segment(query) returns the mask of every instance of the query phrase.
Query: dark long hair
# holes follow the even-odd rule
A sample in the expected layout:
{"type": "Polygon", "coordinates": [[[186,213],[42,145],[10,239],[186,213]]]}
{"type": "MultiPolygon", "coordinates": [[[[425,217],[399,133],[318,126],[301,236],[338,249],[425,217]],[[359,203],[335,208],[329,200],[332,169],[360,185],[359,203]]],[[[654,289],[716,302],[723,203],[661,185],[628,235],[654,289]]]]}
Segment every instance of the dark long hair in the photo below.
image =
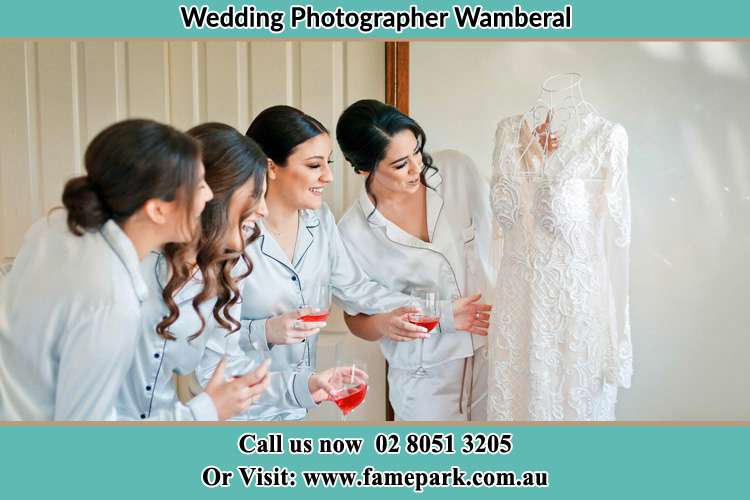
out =
{"type": "Polygon", "coordinates": [[[257,226],[251,236],[245,237],[240,227],[230,227],[229,210],[234,193],[248,181],[252,179],[254,188],[252,198],[248,198],[239,221],[248,217],[262,194],[267,168],[267,158],[257,144],[228,125],[217,123],[206,123],[190,129],[188,134],[199,141],[202,148],[206,182],[215,195],[207,204],[201,216],[201,232],[197,242],[165,246],[165,252],[171,273],[170,279],[163,291],[162,296],[170,312],[157,326],[157,333],[164,338],[174,338],[167,330],[179,317],[179,310],[172,297],[191,278],[193,266],[185,257],[192,250],[196,250],[196,263],[202,274],[204,282],[202,291],[193,299],[192,304],[201,322],[200,329],[188,339],[196,339],[205,329],[205,320],[200,311],[200,305],[216,294],[217,300],[213,310],[213,316],[222,328],[234,332],[240,328],[240,322],[231,316],[230,310],[241,298],[236,284],[252,272],[252,263],[243,248],[239,251],[226,249],[224,240],[229,231],[238,231],[246,247],[260,235],[257,226]],[[232,276],[232,270],[240,259],[244,261],[246,269],[240,276],[232,276]]]}
{"type": "Polygon", "coordinates": [[[328,130],[316,119],[291,106],[279,105],[267,108],[257,115],[247,130],[246,135],[255,141],[270,159],[280,167],[285,166],[288,158],[297,146],[310,139],[324,133],[329,134],[328,130]]]}
{"type": "MultiPolygon", "coordinates": [[[[410,117],[393,107],[376,100],[366,99],[355,102],[346,109],[339,118],[336,127],[336,138],[345,158],[357,173],[366,172],[372,173],[383,159],[393,136],[405,130],[410,130],[416,138],[423,162],[423,168],[420,174],[421,183],[427,187],[426,173],[439,170],[433,165],[431,156],[425,152],[426,134],[419,124],[410,117]]],[[[377,201],[371,191],[373,176],[369,175],[365,183],[366,192],[375,200],[376,208],[377,201]]]]}
{"type": "Polygon", "coordinates": [[[80,236],[86,231],[96,231],[110,219],[122,224],[150,199],[161,199],[167,201],[178,199],[184,200],[185,224],[189,228],[194,193],[197,187],[197,167],[201,149],[197,141],[170,126],[144,119],[130,119],[113,124],[97,134],[86,149],[84,160],[86,175],[70,179],[63,189],[62,202],[67,211],[67,225],[73,234],[80,236]]]}

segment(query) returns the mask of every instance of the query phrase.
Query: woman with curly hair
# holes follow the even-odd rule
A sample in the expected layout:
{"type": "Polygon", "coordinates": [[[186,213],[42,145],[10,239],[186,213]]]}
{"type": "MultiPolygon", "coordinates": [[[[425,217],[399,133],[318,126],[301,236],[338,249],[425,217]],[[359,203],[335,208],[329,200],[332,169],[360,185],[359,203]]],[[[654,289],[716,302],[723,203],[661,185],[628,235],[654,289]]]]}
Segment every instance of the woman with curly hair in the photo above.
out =
{"type": "Polygon", "coordinates": [[[174,376],[186,375],[194,371],[204,353],[206,346],[216,335],[226,343],[236,342],[239,328],[239,305],[241,281],[252,273],[252,264],[244,249],[258,237],[256,222],[268,213],[264,197],[267,158],[255,143],[228,125],[207,122],[187,132],[201,144],[205,179],[214,194],[200,217],[200,233],[192,242],[167,245],[159,252],[152,252],[145,260],[142,267],[151,295],[145,306],[143,329],[136,357],[118,401],[118,419],[137,420],[224,420],[244,410],[258,398],[268,384],[267,363],[241,376],[225,380],[225,367],[234,376],[238,367],[219,364],[205,390],[184,404],[178,401],[174,376]]]}

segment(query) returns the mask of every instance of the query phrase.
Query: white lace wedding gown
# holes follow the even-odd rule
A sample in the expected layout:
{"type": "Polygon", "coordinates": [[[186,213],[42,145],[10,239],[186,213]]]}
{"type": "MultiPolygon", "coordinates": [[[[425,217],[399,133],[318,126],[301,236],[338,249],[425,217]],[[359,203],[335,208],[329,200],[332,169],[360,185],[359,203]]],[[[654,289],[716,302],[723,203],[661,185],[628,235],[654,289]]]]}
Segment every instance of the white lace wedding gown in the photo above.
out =
{"type": "Polygon", "coordinates": [[[627,178],[627,133],[622,126],[610,122],[590,111],[561,139],[559,148],[545,159],[527,115],[506,118],[498,125],[493,163],[492,206],[495,219],[501,230],[502,256],[496,284],[495,311],[490,338],[490,376],[487,418],[491,420],[613,420],[618,386],[629,387],[632,370],[628,288],[630,229],[630,205],[627,178]]]}

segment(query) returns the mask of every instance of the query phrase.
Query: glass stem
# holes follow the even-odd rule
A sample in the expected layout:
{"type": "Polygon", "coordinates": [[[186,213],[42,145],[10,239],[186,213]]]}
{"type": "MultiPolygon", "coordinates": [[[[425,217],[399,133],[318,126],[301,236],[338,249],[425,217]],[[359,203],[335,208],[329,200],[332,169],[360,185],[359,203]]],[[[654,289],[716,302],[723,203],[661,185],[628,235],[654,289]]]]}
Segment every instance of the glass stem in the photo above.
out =
{"type": "Polygon", "coordinates": [[[420,350],[419,348],[420,353],[419,370],[420,372],[424,370],[423,363],[423,352],[424,342],[424,338],[420,339],[420,350]]]}
{"type": "Polygon", "coordinates": [[[302,368],[303,366],[307,366],[309,365],[308,360],[308,344],[306,339],[303,339],[304,346],[302,359],[300,360],[299,367],[302,368]]]}

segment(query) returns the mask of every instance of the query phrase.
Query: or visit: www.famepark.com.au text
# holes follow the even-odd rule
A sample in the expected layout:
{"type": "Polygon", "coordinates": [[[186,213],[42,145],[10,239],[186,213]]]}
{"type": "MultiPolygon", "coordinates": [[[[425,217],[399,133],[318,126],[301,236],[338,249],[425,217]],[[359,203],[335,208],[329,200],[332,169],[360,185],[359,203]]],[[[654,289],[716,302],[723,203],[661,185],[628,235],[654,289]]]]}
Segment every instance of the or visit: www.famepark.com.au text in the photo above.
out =
{"type": "MultiPolygon", "coordinates": [[[[401,488],[410,488],[417,493],[427,488],[462,487],[469,488],[503,487],[508,488],[543,488],[549,486],[549,473],[545,471],[526,471],[519,473],[512,471],[476,471],[468,472],[455,465],[448,470],[433,471],[409,470],[404,471],[392,470],[382,471],[368,465],[360,471],[301,471],[303,484],[307,487],[315,488],[319,487],[330,488],[336,487],[401,488]]],[[[297,474],[284,468],[274,467],[273,474],[261,467],[237,467],[245,487],[276,487],[280,486],[293,487],[297,484],[297,474]],[[280,484],[270,478],[275,476],[287,479],[280,484]]]]}

